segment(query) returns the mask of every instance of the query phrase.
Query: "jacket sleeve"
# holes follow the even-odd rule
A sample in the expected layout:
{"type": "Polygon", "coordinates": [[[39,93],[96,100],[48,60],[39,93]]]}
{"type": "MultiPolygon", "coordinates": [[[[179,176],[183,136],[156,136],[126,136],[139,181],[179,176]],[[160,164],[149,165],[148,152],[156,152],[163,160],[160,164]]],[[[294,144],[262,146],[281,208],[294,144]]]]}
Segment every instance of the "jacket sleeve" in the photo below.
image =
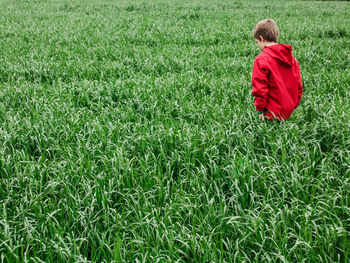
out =
{"type": "Polygon", "coordinates": [[[298,69],[297,67],[298,75],[298,91],[297,102],[295,108],[297,108],[299,106],[301,99],[303,91],[303,87],[302,82],[300,70],[299,63],[297,63],[298,69]]]}
{"type": "Polygon", "coordinates": [[[256,106],[256,110],[260,111],[264,111],[266,108],[267,100],[267,96],[269,91],[268,84],[268,80],[267,76],[268,70],[267,68],[264,69],[261,64],[261,63],[257,57],[254,62],[253,70],[252,75],[252,94],[255,98],[254,106],[255,105],[256,106]]]}

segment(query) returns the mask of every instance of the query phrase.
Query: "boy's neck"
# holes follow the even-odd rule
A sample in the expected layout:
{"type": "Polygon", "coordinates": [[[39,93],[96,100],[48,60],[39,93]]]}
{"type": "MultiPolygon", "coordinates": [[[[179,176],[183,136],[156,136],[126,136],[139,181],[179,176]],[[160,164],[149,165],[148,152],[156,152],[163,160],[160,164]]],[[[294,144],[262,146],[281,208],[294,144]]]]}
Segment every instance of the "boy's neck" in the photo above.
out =
{"type": "Polygon", "coordinates": [[[276,42],[265,42],[264,44],[264,48],[277,44],[276,42]]]}

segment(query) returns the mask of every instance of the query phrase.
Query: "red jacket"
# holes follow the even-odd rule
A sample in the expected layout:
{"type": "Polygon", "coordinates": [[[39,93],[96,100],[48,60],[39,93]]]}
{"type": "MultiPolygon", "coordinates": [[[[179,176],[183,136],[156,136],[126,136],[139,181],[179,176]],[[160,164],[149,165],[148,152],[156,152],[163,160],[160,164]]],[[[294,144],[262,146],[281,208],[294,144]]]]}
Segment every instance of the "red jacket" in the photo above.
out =
{"type": "Polygon", "coordinates": [[[255,98],[254,104],[257,111],[264,111],[265,116],[266,116],[270,119],[287,120],[294,110],[299,105],[302,95],[303,90],[300,72],[299,64],[292,54],[292,46],[283,44],[274,44],[264,49],[256,58],[254,62],[252,77],[252,94],[255,98]]]}

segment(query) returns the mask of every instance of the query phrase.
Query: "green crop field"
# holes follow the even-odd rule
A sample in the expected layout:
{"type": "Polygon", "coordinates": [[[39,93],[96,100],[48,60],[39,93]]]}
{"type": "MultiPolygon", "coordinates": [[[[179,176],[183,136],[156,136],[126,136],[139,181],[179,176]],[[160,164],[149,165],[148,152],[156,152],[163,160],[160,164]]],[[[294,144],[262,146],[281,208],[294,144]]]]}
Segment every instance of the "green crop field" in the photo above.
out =
{"type": "Polygon", "coordinates": [[[173,0],[132,1],[106,0],[0,0],[0,262],[291,262],[350,262],[350,2],[283,1],[173,0]],[[286,122],[259,122],[251,94],[251,75],[254,59],[260,51],[251,34],[258,20],[273,17],[280,30],[279,42],[293,45],[293,54],[300,63],[304,92],[300,106],[286,122]]]}

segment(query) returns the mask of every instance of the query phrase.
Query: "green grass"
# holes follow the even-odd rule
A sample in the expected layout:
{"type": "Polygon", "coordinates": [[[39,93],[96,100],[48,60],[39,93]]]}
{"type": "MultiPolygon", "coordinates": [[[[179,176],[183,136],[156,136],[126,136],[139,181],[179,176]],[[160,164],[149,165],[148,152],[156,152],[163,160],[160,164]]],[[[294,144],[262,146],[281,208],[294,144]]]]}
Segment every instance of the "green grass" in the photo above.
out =
{"type": "Polygon", "coordinates": [[[347,2],[221,1],[77,1],[49,1],[1,0],[0,8],[0,262],[330,262],[349,262],[350,242],[350,141],[349,137],[350,109],[349,105],[350,67],[350,6],[347,2]],[[294,45],[293,53],[300,63],[305,92],[300,105],[289,120],[280,124],[273,122],[259,122],[251,94],[251,74],[253,62],[259,51],[252,37],[252,29],[258,21],[268,17],[274,18],[280,29],[280,42],[294,45]]]}

